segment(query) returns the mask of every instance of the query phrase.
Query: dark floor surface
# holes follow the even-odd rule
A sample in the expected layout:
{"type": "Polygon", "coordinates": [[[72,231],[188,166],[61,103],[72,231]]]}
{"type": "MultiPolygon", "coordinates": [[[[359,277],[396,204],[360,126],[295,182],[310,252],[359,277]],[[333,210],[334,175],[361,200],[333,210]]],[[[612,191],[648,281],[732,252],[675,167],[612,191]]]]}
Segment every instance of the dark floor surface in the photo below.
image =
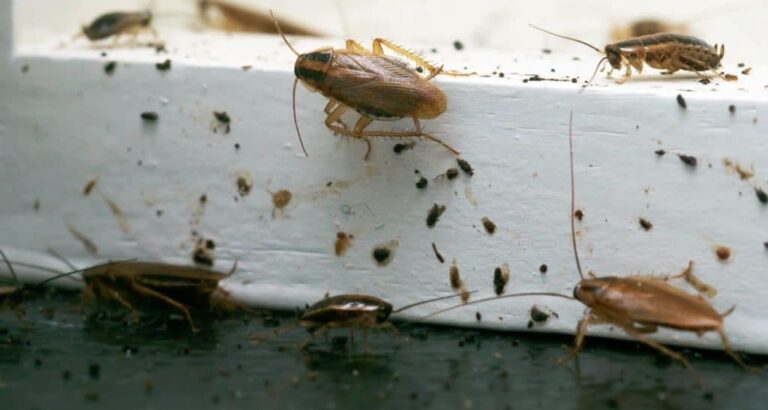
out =
{"type": "Polygon", "coordinates": [[[292,323],[295,315],[273,312],[266,321],[260,317],[198,318],[201,331],[192,334],[185,322],[157,311],[140,324],[130,324],[122,312],[80,313],[77,295],[55,294],[25,302],[26,320],[20,322],[10,310],[0,312],[0,409],[87,409],[92,408],[186,410],[214,408],[273,409],[471,408],[480,409],[633,409],[768,409],[768,375],[746,373],[721,353],[684,350],[704,381],[698,386],[687,370],[639,344],[590,338],[578,361],[563,367],[555,362],[567,353],[562,346],[571,343],[570,337],[483,332],[402,324],[400,338],[384,332],[371,332],[365,350],[360,333],[351,346],[346,331],[334,332],[328,342],[319,337],[305,353],[296,349],[308,335],[300,328],[254,346],[249,340],[252,333],[269,334],[274,327],[292,323]]]}

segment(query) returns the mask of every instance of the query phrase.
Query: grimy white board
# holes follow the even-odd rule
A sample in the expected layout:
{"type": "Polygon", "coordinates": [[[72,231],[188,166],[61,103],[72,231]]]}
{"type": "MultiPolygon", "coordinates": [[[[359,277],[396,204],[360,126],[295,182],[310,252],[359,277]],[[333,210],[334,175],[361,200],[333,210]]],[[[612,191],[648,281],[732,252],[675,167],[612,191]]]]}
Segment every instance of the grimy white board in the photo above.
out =
{"type": "MultiPolygon", "coordinates": [[[[55,13],[61,2],[32,0],[0,4],[0,245],[30,283],[51,274],[24,266],[35,263],[60,272],[69,269],[47,250],[53,249],[78,267],[129,257],[190,265],[199,239],[213,241],[214,268],[226,272],[237,259],[238,271],[222,285],[241,301],[263,306],[292,309],[331,294],[358,292],[379,296],[398,306],[450,293],[449,267],[454,258],[467,288],[480,291],[473,298],[492,296],[494,269],[508,263],[512,276],[506,292],[549,291],[570,294],[578,279],[570,243],[570,191],[568,161],[568,117],[574,112],[576,205],[585,215],[576,225],[583,267],[600,275],[675,274],[694,260],[696,275],[719,290],[711,302],[720,312],[736,306],[725,327],[735,349],[768,354],[768,205],[760,202],[755,189],[768,190],[768,98],[765,55],[750,55],[747,34],[758,28],[760,11],[724,22],[743,31],[715,31],[728,45],[723,69],[740,79],[702,84],[695,75],[663,76],[651,69],[620,86],[600,72],[593,86],[578,94],[600,56],[593,51],[532,31],[519,15],[507,23],[526,36],[507,48],[457,23],[455,36],[448,38],[437,17],[398,33],[391,17],[380,26],[387,36],[406,45],[446,68],[478,72],[477,76],[435,79],[450,99],[446,114],[425,123],[425,129],[459,150],[476,172],[450,180],[442,175],[457,162],[443,147],[425,140],[399,154],[393,153],[394,139],[374,140],[370,161],[364,161],[365,143],[333,136],[323,125],[325,98],[299,87],[296,113],[310,157],[305,157],[298,146],[291,110],[294,56],[276,35],[230,35],[158,19],[157,27],[168,48],[165,54],[146,47],[104,47],[71,38],[79,26],[117,3],[88,1],[55,13]],[[380,245],[392,249],[392,260],[382,267],[373,260],[371,251],[380,245]],[[286,208],[275,210],[271,194],[285,188],[293,194],[286,208]],[[433,229],[426,226],[427,213],[435,203],[447,208],[433,229]],[[339,257],[334,249],[339,231],[353,236],[349,249],[339,257]],[[226,111],[231,119],[228,132],[212,113],[226,111]],[[481,219],[488,216],[498,227],[492,236],[483,229],[481,219]],[[714,252],[719,245],[730,249],[730,259],[721,262],[714,252]],[[172,69],[160,72],[154,64],[171,59],[172,69]],[[143,121],[142,111],[158,113],[157,122],[143,121]],[[682,162],[678,154],[697,158],[695,168],[682,162]],[[95,190],[85,197],[83,187],[96,178],[95,190]],[[414,186],[422,176],[429,181],[426,190],[414,186]],[[432,249],[433,242],[446,261],[440,264],[432,249]],[[640,217],[653,224],[649,231],[640,226],[640,217]],[[439,37],[422,34],[434,25],[439,37]],[[73,231],[93,242],[87,248],[73,231]],[[465,42],[462,51],[453,46],[456,38],[465,42]],[[110,75],[104,69],[110,61],[116,65],[110,75]],[[676,100],[679,94],[687,102],[684,110],[676,100]],[[248,187],[239,191],[238,178],[248,187]]],[[[549,298],[520,298],[459,309],[430,320],[458,326],[525,330],[533,303],[554,310],[559,316],[529,331],[572,333],[584,309],[579,303],[549,298]]],[[[653,337],[675,344],[719,348],[716,336],[662,331],[653,337]]],[[[299,51],[343,44],[343,39],[290,38],[299,51]]],[[[580,32],[576,18],[561,26],[566,34],[600,39],[589,18],[580,32]]],[[[315,22],[295,8],[284,11],[290,17],[316,26],[332,20],[335,11],[321,9],[315,22]]],[[[350,28],[372,38],[375,24],[359,25],[363,6],[350,5],[350,28]]],[[[447,301],[409,311],[405,319],[415,319],[456,302],[447,301]]],[[[532,10],[528,21],[548,23],[551,29],[563,20],[532,10]]],[[[498,4],[479,1],[477,11],[487,18],[498,4]]],[[[595,327],[589,334],[625,337],[607,327],[595,327]]],[[[376,124],[384,129],[407,129],[409,121],[376,124]]],[[[338,23],[327,32],[340,37],[338,23]]],[[[167,12],[178,2],[162,3],[167,12]]]]}

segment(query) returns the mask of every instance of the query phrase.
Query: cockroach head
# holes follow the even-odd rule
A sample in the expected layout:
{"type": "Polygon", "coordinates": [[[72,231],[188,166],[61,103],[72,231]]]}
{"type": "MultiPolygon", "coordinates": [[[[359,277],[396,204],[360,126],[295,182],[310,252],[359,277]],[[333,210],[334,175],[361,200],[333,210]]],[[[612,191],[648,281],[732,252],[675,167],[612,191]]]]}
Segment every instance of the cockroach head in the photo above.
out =
{"type": "Polygon", "coordinates": [[[595,304],[596,300],[603,291],[606,285],[605,281],[602,279],[586,279],[579,282],[575,287],[573,292],[573,296],[587,306],[591,306],[595,304]]]}
{"type": "Polygon", "coordinates": [[[324,48],[315,51],[298,55],[295,65],[294,72],[296,77],[306,85],[313,89],[320,88],[333,57],[333,48],[324,48]]]}
{"type": "Polygon", "coordinates": [[[621,65],[622,59],[621,53],[619,47],[615,45],[607,45],[604,50],[605,52],[606,58],[610,64],[614,69],[621,69],[621,65]]]}
{"type": "Polygon", "coordinates": [[[380,304],[376,312],[376,319],[377,323],[384,323],[390,316],[393,310],[393,306],[390,304],[385,302],[380,304]]]}

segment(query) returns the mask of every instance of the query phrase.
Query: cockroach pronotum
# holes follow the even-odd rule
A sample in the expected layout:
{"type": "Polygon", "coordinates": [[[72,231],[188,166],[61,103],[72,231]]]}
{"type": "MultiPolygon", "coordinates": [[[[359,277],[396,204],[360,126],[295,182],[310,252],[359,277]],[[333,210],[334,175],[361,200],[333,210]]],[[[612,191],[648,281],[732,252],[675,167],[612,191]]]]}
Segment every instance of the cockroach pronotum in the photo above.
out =
{"type": "Polygon", "coordinates": [[[116,302],[129,310],[135,319],[139,319],[139,311],[136,306],[149,301],[156,302],[170,306],[182,313],[193,331],[197,331],[189,308],[212,309],[223,308],[236,305],[229,297],[227,293],[219,287],[219,282],[233,274],[236,264],[228,274],[201,268],[142,261],[123,261],[104,264],[58,275],[41,282],[40,285],[65,276],[81,273],[86,285],[83,295],[84,302],[94,298],[99,300],[116,302]]]}
{"type": "Polygon", "coordinates": [[[615,70],[621,70],[622,66],[626,66],[625,75],[618,81],[619,85],[631,77],[631,67],[636,68],[638,75],[642,73],[644,63],[655,69],[668,70],[663,74],[671,74],[679,70],[691,71],[703,77],[702,72],[712,71],[719,75],[716,71],[720,66],[725,50],[724,45],[719,45],[712,46],[697,37],[682,34],[668,33],[660,33],[631,38],[618,42],[606,45],[602,51],[598,48],[584,41],[551,32],[533,25],[529,26],[551,35],[585,45],[605,55],[598,63],[594,72],[587,85],[591,83],[603,62],[607,61],[611,66],[610,74],[615,70]]]}
{"type": "Polygon", "coordinates": [[[695,374],[691,365],[684,356],[671,350],[660,343],[646,336],[660,328],[692,332],[700,336],[707,332],[715,332],[720,336],[723,350],[742,367],[753,371],[757,368],[747,366],[737,354],[731,350],[724,329],[724,318],[734,310],[735,306],[722,313],[717,312],[703,297],[689,293],[669,284],[669,280],[682,277],[698,290],[702,290],[706,287],[692,275],[693,261],[681,274],[669,276],[631,276],[627,277],[609,276],[597,277],[590,272],[590,278],[586,278],[582,272],[577,250],[574,219],[575,199],[575,180],[573,167],[572,112],[569,133],[571,188],[571,209],[570,216],[572,245],[580,280],[573,289],[573,297],[563,294],[547,292],[526,292],[481,299],[444,309],[434,313],[428,317],[461,307],[504,298],[528,296],[552,296],[578,301],[586,306],[583,317],[577,325],[573,355],[577,354],[581,349],[589,325],[608,324],[620,328],[630,337],[651,347],[682,364],[695,374]]]}
{"type": "Polygon", "coordinates": [[[347,39],[345,49],[326,47],[301,55],[288,41],[273,14],[274,25],[285,43],[297,57],[294,72],[296,76],[293,87],[293,112],[296,129],[304,154],[308,155],[302,141],[296,116],[295,103],[296,84],[300,81],[314,92],[319,92],[330,100],[324,110],[327,115],[325,125],[334,133],[363,140],[368,145],[364,159],[369,159],[371,148],[370,138],[377,137],[410,138],[423,137],[438,143],[458,156],[458,151],[439,139],[422,131],[419,119],[435,119],[447,110],[447,97],[442,90],[430,81],[439,74],[461,75],[463,74],[443,72],[443,67],[434,67],[419,56],[385,39],[379,38],[373,40],[372,51],[367,50],[355,40],[347,39]],[[365,131],[374,120],[395,120],[410,117],[414,124],[414,131],[365,131]],[[429,75],[424,78],[402,61],[384,54],[383,47],[414,62],[419,68],[428,71],[429,75]],[[361,116],[351,129],[343,122],[342,115],[351,108],[361,116]]]}
{"type": "Polygon", "coordinates": [[[91,41],[96,41],[108,38],[113,36],[113,44],[116,44],[122,34],[131,34],[134,42],[140,33],[144,31],[149,31],[157,39],[158,33],[151,25],[153,18],[152,12],[148,11],[130,12],[112,12],[104,14],[98,17],[89,24],[82,27],[82,32],[77,35],[83,35],[91,41]]]}
{"type": "MultiPolygon", "coordinates": [[[[310,337],[302,344],[301,349],[305,349],[318,333],[340,328],[348,328],[352,333],[354,329],[363,329],[365,338],[367,334],[367,330],[371,328],[382,328],[396,331],[396,327],[388,320],[392,314],[397,314],[409,309],[422,305],[434,302],[458,297],[460,295],[449,295],[426,300],[410,304],[395,310],[391,304],[377,297],[360,294],[343,294],[338,296],[327,297],[308,307],[299,318],[298,324],[308,330],[310,337]]],[[[273,331],[276,335],[296,327],[295,324],[273,331]]],[[[257,342],[265,338],[255,335],[252,339],[257,342]]]]}
{"type": "MultiPolygon", "coordinates": [[[[210,27],[229,32],[274,33],[275,28],[271,18],[266,14],[233,3],[229,1],[215,0],[198,0],[198,14],[203,23],[210,27]]],[[[321,34],[313,30],[305,28],[300,25],[283,21],[282,28],[286,34],[320,37],[321,34]]]]}

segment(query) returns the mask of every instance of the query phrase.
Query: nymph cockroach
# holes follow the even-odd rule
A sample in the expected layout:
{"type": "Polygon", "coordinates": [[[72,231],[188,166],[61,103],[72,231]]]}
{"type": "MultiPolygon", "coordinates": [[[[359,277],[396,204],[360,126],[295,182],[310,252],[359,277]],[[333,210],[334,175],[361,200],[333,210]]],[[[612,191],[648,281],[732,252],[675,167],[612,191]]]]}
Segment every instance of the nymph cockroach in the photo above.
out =
{"type": "Polygon", "coordinates": [[[430,316],[464,306],[511,297],[532,296],[552,296],[578,301],[586,306],[582,320],[578,322],[573,353],[578,353],[582,347],[587,330],[590,325],[609,324],[622,329],[628,336],[657,350],[692,370],[691,366],[685,357],[646,336],[662,328],[693,332],[700,336],[707,332],[716,332],[720,337],[723,350],[741,366],[747,369],[754,369],[744,364],[741,358],[731,350],[724,329],[724,318],[732,312],[735,306],[720,314],[702,296],[691,294],[668,283],[671,279],[682,278],[691,283],[698,289],[704,289],[701,282],[693,276],[693,262],[679,275],[661,277],[655,276],[631,276],[627,277],[609,276],[596,277],[590,271],[590,278],[586,278],[582,272],[576,241],[574,217],[575,203],[575,179],[573,170],[572,113],[569,134],[571,189],[571,209],[570,216],[572,245],[578,272],[581,280],[574,286],[573,297],[557,293],[543,292],[527,292],[482,299],[438,311],[430,316]]]}
{"type": "Polygon", "coordinates": [[[78,36],[83,35],[91,41],[97,41],[112,37],[113,39],[113,45],[117,43],[121,35],[126,34],[133,36],[131,42],[135,42],[137,37],[141,32],[148,31],[157,39],[158,33],[151,25],[153,18],[152,12],[148,11],[130,12],[113,12],[107,13],[98,17],[89,24],[82,27],[82,32],[78,36]]]}
{"type": "Polygon", "coordinates": [[[136,320],[140,317],[139,311],[136,306],[148,302],[158,302],[174,308],[183,314],[193,331],[197,331],[189,308],[209,309],[235,304],[223,290],[219,288],[219,282],[233,274],[236,265],[230,273],[223,273],[201,268],[152,262],[134,261],[125,261],[104,264],[55,276],[41,283],[45,283],[81,272],[86,285],[83,295],[84,302],[94,299],[116,302],[129,310],[136,320]]]}
{"type": "MultiPolygon", "coordinates": [[[[460,295],[451,295],[439,297],[410,304],[395,310],[391,304],[377,297],[360,294],[343,294],[331,297],[327,297],[308,307],[299,318],[298,324],[308,330],[310,337],[302,345],[302,349],[306,348],[318,333],[325,333],[332,329],[347,328],[351,333],[355,329],[363,329],[365,337],[369,328],[382,328],[397,331],[395,327],[389,320],[392,314],[397,314],[414,307],[442,300],[458,297],[460,295]]],[[[296,327],[292,325],[285,328],[277,330],[273,333],[278,334],[296,327]]],[[[264,340],[261,336],[254,336],[252,340],[257,341],[264,340]]]]}
{"type": "Polygon", "coordinates": [[[598,63],[594,73],[588,84],[592,81],[602,63],[606,61],[612,66],[609,74],[614,70],[622,70],[622,65],[626,67],[625,75],[618,81],[619,85],[631,77],[631,68],[633,67],[641,74],[645,63],[656,69],[667,70],[664,74],[671,74],[679,70],[691,71],[701,76],[703,72],[714,71],[720,67],[725,50],[724,45],[719,45],[712,46],[697,37],[682,34],[668,33],[660,33],[630,38],[619,42],[606,45],[603,51],[584,41],[554,33],[532,25],[531,27],[557,37],[577,42],[606,55],[598,63]]]}
{"type": "MultiPolygon", "coordinates": [[[[197,2],[199,19],[206,25],[213,28],[229,32],[274,33],[275,28],[270,17],[266,14],[235,4],[230,1],[214,0],[200,0],[197,2]]],[[[290,34],[319,37],[321,34],[313,30],[305,28],[300,25],[283,21],[282,28],[286,34],[290,34]]]]}
{"type": "Polygon", "coordinates": [[[314,92],[319,92],[330,100],[324,110],[327,115],[325,125],[334,133],[363,140],[368,145],[364,159],[368,159],[371,149],[370,138],[377,137],[409,138],[422,137],[435,141],[458,156],[458,151],[439,139],[422,131],[419,119],[435,119],[447,110],[447,97],[440,88],[429,81],[443,72],[443,67],[434,67],[419,56],[385,39],[380,38],[374,39],[371,52],[352,39],[346,41],[346,47],[342,49],[327,47],[303,54],[296,51],[286,38],[273,14],[275,26],[286,44],[297,57],[294,70],[296,77],[293,87],[293,112],[295,125],[303,151],[307,154],[303,144],[296,117],[295,102],[296,84],[300,81],[314,92]],[[365,131],[374,120],[395,120],[410,117],[414,124],[414,131],[365,131]],[[428,71],[429,75],[423,77],[404,62],[384,54],[383,46],[414,62],[419,68],[428,71]],[[351,108],[362,116],[351,129],[342,120],[343,114],[351,108]]]}

